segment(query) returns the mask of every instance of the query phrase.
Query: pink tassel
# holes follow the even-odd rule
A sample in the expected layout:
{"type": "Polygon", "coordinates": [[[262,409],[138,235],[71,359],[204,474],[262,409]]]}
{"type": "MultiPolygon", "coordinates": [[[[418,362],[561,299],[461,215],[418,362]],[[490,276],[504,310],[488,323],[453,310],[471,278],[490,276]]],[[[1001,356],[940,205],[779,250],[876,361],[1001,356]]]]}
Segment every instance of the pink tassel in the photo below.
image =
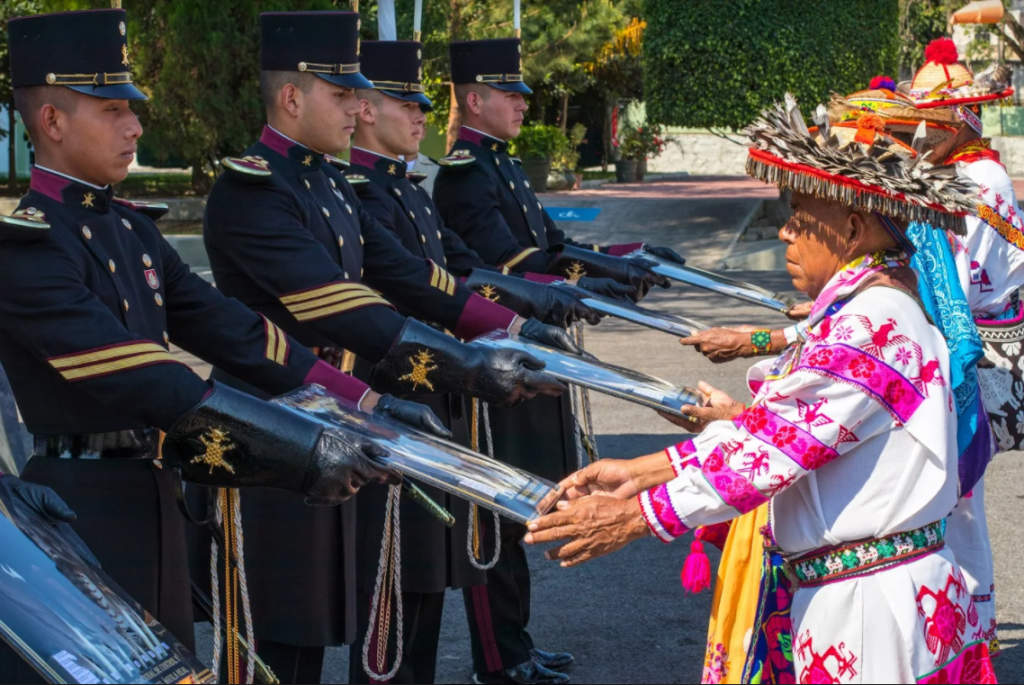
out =
{"type": "Polygon", "coordinates": [[[695,539],[691,544],[691,553],[685,561],[681,574],[681,580],[684,590],[690,593],[699,593],[709,588],[711,575],[709,558],[705,552],[703,543],[700,537],[701,528],[697,530],[695,539]]]}

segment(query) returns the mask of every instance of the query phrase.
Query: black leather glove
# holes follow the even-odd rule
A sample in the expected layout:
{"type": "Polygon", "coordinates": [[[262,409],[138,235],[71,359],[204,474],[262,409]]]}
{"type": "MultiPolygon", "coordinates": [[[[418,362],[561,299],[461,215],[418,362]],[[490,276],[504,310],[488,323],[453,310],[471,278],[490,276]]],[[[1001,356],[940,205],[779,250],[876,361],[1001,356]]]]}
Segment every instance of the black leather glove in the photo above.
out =
{"type": "Polygon", "coordinates": [[[636,287],[629,285],[621,284],[610,278],[594,278],[583,276],[578,279],[577,284],[580,287],[596,294],[612,298],[618,300],[626,300],[633,301],[632,297],[636,292],[636,287]]]}
{"type": "Polygon", "coordinates": [[[548,324],[565,328],[580,320],[584,320],[592,324],[597,324],[603,316],[572,295],[546,284],[528,281],[524,278],[474,268],[464,282],[465,285],[485,297],[510,309],[525,318],[534,318],[548,324]]]}
{"type": "Polygon", "coordinates": [[[520,329],[520,337],[548,347],[565,351],[581,357],[585,352],[578,347],[572,338],[565,330],[544,324],[534,319],[527,319],[520,329]]]}
{"type": "Polygon", "coordinates": [[[46,519],[51,523],[72,523],[77,520],[77,516],[55,491],[48,487],[32,483],[10,475],[3,476],[4,482],[10,492],[33,511],[46,519]]]}
{"type": "Polygon", "coordinates": [[[642,260],[624,257],[616,257],[569,245],[551,247],[548,251],[559,255],[549,272],[571,279],[585,276],[611,278],[619,283],[631,285],[637,289],[630,298],[637,302],[645,296],[652,287],[657,286],[664,288],[670,287],[670,280],[653,272],[642,260]]]}
{"type": "Polygon", "coordinates": [[[645,246],[645,251],[650,254],[661,259],[679,264],[684,266],[687,261],[674,250],[668,247],[662,246],[645,246]]]}
{"type": "Polygon", "coordinates": [[[339,504],[356,494],[359,489],[370,483],[376,482],[396,485],[401,483],[401,477],[381,467],[378,460],[386,458],[388,453],[385,449],[359,436],[332,428],[326,428],[321,435],[305,478],[310,485],[306,492],[305,503],[312,506],[329,506],[339,504]]]}
{"type": "Polygon", "coordinates": [[[409,319],[392,348],[382,361],[375,366],[369,384],[379,392],[405,396],[421,393],[427,394],[448,393],[469,395],[498,406],[511,406],[540,394],[558,396],[567,389],[562,383],[543,371],[544,363],[528,354],[511,350],[494,350],[464,344],[414,319],[409,319]]]}
{"type": "Polygon", "coordinates": [[[382,395],[374,409],[375,414],[391,417],[401,422],[434,435],[443,439],[452,439],[452,432],[446,428],[442,422],[428,406],[418,403],[399,399],[391,395],[382,395]]]}

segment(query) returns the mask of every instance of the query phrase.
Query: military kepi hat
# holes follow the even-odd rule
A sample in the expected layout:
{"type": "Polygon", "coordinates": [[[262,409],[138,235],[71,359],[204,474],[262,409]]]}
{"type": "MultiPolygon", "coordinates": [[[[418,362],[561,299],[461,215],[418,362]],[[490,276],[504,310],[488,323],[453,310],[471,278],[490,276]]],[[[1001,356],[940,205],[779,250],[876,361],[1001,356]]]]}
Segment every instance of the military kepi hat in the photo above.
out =
{"type": "Polygon", "coordinates": [[[516,38],[452,42],[449,47],[452,76],[452,82],[456,84],[468,84],[479,83],[488,85],[501,90],[529,94],[533,91],[523,82],[521,44],[521,40],[516,38]]]}
{"type": "Polygon", "coordinates": [[[59,13],[13,18],[8,23],[12,88],[52,85],[64,86],[100,98],[141,100],[148,98],[133,84],[127,39],[126,12],[122,9],[103,9],[59,13]]]}
{"type": "Polygon", "coordinates": [[[373,82],[373,88],[395,98],[417,103],[426,110],[432,109],[432,101],[426,96],[423,82],[423,43],[412,41],[369,41],[362,44],[361,61],[364,75],[373,82]]]}
{"type": "Polygon", "coordinates": [[[335,85],[353,88],[372,88],[373,84],[361,73],[359,32],[362,22],[356,12],[319,11],[315,12],[271,12],[261,14],[261,70],[310,72],[335,85]]]}

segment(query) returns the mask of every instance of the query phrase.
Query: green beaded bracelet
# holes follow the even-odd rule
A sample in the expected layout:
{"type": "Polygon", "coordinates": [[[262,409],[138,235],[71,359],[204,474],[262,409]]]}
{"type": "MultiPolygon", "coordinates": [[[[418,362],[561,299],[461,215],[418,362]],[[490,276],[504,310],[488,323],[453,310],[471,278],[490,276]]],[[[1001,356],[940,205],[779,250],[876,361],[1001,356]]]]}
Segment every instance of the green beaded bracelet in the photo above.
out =
{"type": "Polygon", "coordinates": [[[751,343],[756,355],[766,355],[771,353],[772,342],[771,339],[771,332],[768,330],[758,330],[751,333],[751,343]]]}

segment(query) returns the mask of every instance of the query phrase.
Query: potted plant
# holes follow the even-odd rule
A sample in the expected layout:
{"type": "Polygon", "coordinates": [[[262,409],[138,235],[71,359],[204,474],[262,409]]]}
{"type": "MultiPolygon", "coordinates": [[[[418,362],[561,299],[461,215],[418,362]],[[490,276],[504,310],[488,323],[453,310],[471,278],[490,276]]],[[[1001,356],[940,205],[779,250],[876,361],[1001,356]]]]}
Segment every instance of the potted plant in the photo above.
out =
{"type": "Polygon", "coordinates": [[[650,158],[659,156],[664,151],[665,143],[661,126],[656,124],[643,126],[637,129],[638,140],[643,150],[643,156],[640,160],[638,165],[637,180],[642,182],[647,171],[647,162],[650,158]]]}
{"type": "Polygon", "coordinates": [[[523,126],[520,133],[513,141],[513,153],[522,159],[524,172],[530,180],[531,185],[535,192],[541,193],[547,191],[548,179],[554,158],[564,153],[568,146],[568,140],[558,127],[546,125],[523,126]]]}
{"type": "Polygon", "coordinates": [[[617,183],[632,183],[637,182],[638,169],[640,160],[644,158],[644,145],[641,139],[640,129],[630,126],[625,126],[621,132],[618,146],[621,158],[615,162],[617,183]]]}

